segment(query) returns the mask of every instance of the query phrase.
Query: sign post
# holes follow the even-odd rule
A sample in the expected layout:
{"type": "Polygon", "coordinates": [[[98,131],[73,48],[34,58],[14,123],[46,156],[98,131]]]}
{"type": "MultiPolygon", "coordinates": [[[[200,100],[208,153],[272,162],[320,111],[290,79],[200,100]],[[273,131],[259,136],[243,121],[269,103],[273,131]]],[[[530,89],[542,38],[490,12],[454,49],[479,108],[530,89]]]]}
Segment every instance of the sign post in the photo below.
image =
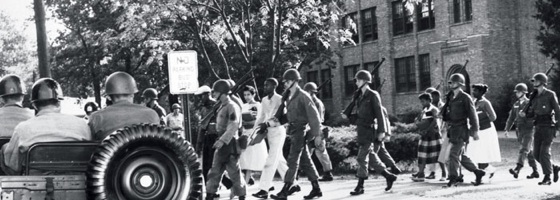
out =
{"type": "Polygon", "coordinates": [[[198,81],[198,66],[197,55],[196,51],[192,50],[186,50],[184,51],[173,51],[168,53],[169,86],[171,94],[180,95],[183,103],[184,123],[185,130],[184,131],[186,140],[192,143],[196,141],[191,141],[192,138],[191,133],[190,125],[189,98],[189,94],[193,93],[197,90],[199,86],[198,81]]]}

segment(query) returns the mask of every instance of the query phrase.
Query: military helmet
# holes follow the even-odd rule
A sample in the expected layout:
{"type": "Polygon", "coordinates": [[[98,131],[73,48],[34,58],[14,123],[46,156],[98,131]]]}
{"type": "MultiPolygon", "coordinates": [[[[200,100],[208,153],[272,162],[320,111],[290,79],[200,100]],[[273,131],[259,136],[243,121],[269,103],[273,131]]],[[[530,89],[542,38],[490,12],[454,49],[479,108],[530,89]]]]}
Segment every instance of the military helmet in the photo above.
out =
{"type": "Polygon", "coordinates": [[[156,99],[157,101],[158,97],[158,93],[156,89],[152,88],[148,88],[144,90],[142,94],[142,98],[147,98],[156,99]]]}
{"type": "Polygon", "coordinates": [[[296,69],[292,68],[293,69],[289,69],[284,72],[283,77],[284,80],[291,80],[296,81],[301,80],[301,78],[300,74],[296,69]]]}
{"type": "Polygon", "coordinates": [[[182,108],[178,103],[174,103],[172,106],[172,110],[178,109],[182,109],[182,108]]]}
{"type": "Polygon", "coordinates": [[[110,75],[107,79],[105,85],[105,90],[106,94],[110,95],[115,94],[134,94],[138,92],[138,91],[135,79],[132,76],[125,72],[115,72],[110,75]]]}
{"type": "Polygon", "coordinates": [[[93,102],[89,102],[84,105],[84,111],[87,113],[91,113],[97,111],[99,108],[97,104],[98,103],[93,102]]]}
{"type": "Polygon", "coordinates": [[[36,81],[32,87],[31,101],[34,102],[48,100],[63,100],[63,95],[62,90],[58,82],[50,78],[42,78],[37,81],[36,81]]]}
{"type": "Polygon", "coordinates": [[[217,92],[224,94],[228,94],[229,93],[231,89],[231,85],[228,81],[224,79],[220,79],[213,84],[212,91],[217,92]]]}
{"type": "Polygon", "coordinates": [[[316,84],[313,82],[309,82],[305,84],[303,88],[304,90],[308,92],[312,92],[316,93],[318,92],[318,88],[316,84]]]}
{"type": "Polygon", "coordinates": [[[357,80],[363,80],[369,83],[371,83],[372,79],[372,75],[366,70],[359,70],[356,74],[354,78],[357,80]]]}
{"type": "Polygon", "coordinates": [[[2,97],[8,95],[23,95],[25,92],[24,84],[22,82],[19,76],[11,74],[12,75],[7,75],[0,79],[0,97],[2,97]]]}
{"type": "Polygon", "coordinates": [[[548,79],[547,75],[543,73],[537,73],[535,74],[534,74],[531,80],[532,82],[537,81],[541,82],[542,84],[547,85],[548,79]]]}
{"type": "Polygon", "coordinates": [[[516,85],[515,88],[514,92],[522,92],[526,93],[528,92],[528,88],[526,84],[524,83],[520,83],[516,85]]]}
{"type": "Polygon", "coordinates": [[[450,82],[456,82],[462,85],[465,85],[465,79],[464,75],[463,75],[459,73],[455,73],[450,76],[450,82]]]}
{"type": "Polygon", "coordinates": [[[430,87],[426,89],[425,92],[426,93],[430,93],[430,94],[435,91],[437,91],[437,89],[433,87],[430,87]]]}

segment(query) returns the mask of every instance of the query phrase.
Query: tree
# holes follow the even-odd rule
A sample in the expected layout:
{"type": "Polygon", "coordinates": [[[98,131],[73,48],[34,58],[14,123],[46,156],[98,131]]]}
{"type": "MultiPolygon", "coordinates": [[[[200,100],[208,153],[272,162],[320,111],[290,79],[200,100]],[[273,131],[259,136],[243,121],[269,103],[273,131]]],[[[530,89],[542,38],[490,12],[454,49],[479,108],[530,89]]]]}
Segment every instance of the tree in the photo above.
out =
{"type": "Polygon", "coordinates": [[[557,64],[556,68],[553,68],[549,75],[550,81],[548,82],[552,84],[549,85],[559,96],[560,92],[560,69],[558,68],[558,64],[560,64],[560,1],[554,0],[537,0],[535,5],[537,9],[537,13],[534,17],[541,22],[539,33],[536,38],[541,48],[540,51],[545,55],[555,60],[557,64]]]}
{"type": "Polygon", "coordinates": [[[16,27],[14,19],[11,18],[2,12],[0,10],[0,77],[9,74],[16,74],[23,78],[29,88],[33,81],[33,72],[37,63],[36,62],[36,55],[34,47],[27,39],[23,33],[23,30],[16,27]]]}

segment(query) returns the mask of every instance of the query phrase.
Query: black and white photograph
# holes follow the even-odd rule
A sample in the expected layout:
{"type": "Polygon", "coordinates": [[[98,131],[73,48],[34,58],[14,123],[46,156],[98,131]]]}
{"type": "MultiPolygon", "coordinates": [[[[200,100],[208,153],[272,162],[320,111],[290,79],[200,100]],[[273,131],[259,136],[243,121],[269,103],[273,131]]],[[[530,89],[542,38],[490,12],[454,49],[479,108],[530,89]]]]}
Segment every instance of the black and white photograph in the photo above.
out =
{"type": "Polygon", "coordinates": [[[0,200],[282,200],[293,199],[342,200],[426,200],[431,199],[560,200],[560,72],[560,0],[0,0],[0,200]]]}

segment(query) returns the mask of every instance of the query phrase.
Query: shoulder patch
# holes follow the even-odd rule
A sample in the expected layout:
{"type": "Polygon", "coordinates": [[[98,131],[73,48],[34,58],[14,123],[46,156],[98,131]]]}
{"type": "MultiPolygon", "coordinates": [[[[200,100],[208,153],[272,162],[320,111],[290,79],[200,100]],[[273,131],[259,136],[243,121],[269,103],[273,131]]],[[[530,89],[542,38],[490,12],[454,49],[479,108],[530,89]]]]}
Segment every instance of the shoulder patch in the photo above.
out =
{"type": "Polygon", "coordinates": [[[231,114],[230,112],[229,119],[231,121],[235,121],[237,118],[236,114],[234,113],[236,112],[232,112],[231,114]]]}

